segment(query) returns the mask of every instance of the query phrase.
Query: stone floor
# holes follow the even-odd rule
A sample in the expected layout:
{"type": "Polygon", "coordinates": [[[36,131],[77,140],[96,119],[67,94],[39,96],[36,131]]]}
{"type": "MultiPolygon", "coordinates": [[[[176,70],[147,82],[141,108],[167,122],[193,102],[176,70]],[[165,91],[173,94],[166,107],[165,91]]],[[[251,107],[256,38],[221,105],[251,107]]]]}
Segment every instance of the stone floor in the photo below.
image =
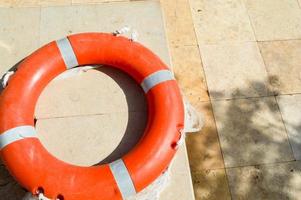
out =
{"type": "MultiPolygon", "coordinates": [[[[171,54],[174,72],[184,94],[205,118],[205,127],[199,133],[188,135],[186,142],[196,199],[301,199],[301,64],[301,0],[160,0],[163,13],[169,47],[171,54]]],[[[28,0],[8,1],[2,0],[0,5],[4,7],[31,7],[35,6],[50,7],[45,10],[50,18],[54,6],[81,5],[85,3],[100,4],[114,0],[28,0]]],[[[1,48],[13,52],[13,48],[22,48],[27,52],[32,51],[28,47],[41,44],[26,40],[11,49],[4,43],[0,43],[1,48]]],[[[51,39],[49,32],[44,32],[39,41],[43,43],[51,39]]],[[[15,15],[3,14],[0,19],[7,18],[20,18],[21,12],[15,15]]],[[[33,25],[34,21],[29,22],[24,18],[19,27],[24,35],[28,34],[21,25],[27,22],[33,25]]],[[[28,14],[34,18],[41,13],[28,10],[28,14]]],[[[0,34],[6,36],[5,41],[12,41],[13,37],[0,34]]],[[[4,64],[11,65],[12,61],[8,59],[4,64]]],[[[55,27],[55,23],[44,26],[55,27]]],[[[20,59],[25,55],[14,55],[20,59]]],[[[40,28],[32,25],[31,30],[40,28]]],[[[70,31],[68,26],[65,31],[70,31]]],[[[149,2],[157,0],[145,0],[149,2]]]]}

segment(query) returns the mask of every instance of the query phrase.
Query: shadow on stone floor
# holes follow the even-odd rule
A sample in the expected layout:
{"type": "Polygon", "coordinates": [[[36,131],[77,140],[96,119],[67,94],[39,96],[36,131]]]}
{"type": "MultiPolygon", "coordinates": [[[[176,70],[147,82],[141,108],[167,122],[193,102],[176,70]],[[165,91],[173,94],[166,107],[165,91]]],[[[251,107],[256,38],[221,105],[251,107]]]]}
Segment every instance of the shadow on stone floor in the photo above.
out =
{"type": "MultiPolygon", "coordinates": [[[[214,114],[217,124],[219,136],[221,143],[223,156],[225,161],[227,178],[229,183],[232,199],[295,199],[297,194],[301,189],[300,185],[301,181],[301,166],[299,162],[295,160],[292,151],[291,144],[297,142],[292,139],[288,140],[287,133],[285,127],[282,123],[282,119],[276,98],[278,92],[272,89],[267,88],[268,97],[262,98],[236,98],[240,93],[247,94],[249,89],[242,88],[237,91],[233,91],[231,100],[217,100],[213,101],[214,114]]],[[[224,180],[222,176],[215,176],[214,184],[204,181],[203,185],[198,179],[193,181],[204,190],[201,190],[209,195],[204,198],[197,197],[197,200],[202,199],[213,199],[222,198],[224,194],[220,191],[224,180]]],[[[258,82],[251,82],[249,86],[256,89],[261,90],[266,87],[265,84],[258,82]]],[[[218,140],[212,141],[204,139],[202,145],[206,144],[209,149],[214,145],[218,145],[218,140]]],[[[200,143],[189,143],[196,146],[187,148],[197,149],[200,143]]],[[[296,131],[301,129],[301,121],[299,126],[295,126],[296,131]]],[[[205,160],[199,160],[201,166],[205,160]]],[[[268,77],[273,81],[276,77],[268,77]]]]}

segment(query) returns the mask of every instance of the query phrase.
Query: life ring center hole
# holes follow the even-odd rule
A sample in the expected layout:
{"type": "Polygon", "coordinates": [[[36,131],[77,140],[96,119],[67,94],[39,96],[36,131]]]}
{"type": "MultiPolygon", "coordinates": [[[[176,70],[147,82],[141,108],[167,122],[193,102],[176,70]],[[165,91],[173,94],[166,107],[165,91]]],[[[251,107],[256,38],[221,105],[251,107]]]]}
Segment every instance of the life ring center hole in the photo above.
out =
{"type": "Polygon", "coordinates": [[[49,83],[40,96],[35,110],[36,124],[39,139],[47,150],[53,155],[59,159],[71,164],[82,166],[90,166],[92,165],[111,162],[123,156],[134,147],[141,137],[146,126],[147,120],[147,105],[144,93],[138,84],[129,76],[116,68],[101,66],[101,67],[78,73],[66,72],[61,75],[49,83]]]}

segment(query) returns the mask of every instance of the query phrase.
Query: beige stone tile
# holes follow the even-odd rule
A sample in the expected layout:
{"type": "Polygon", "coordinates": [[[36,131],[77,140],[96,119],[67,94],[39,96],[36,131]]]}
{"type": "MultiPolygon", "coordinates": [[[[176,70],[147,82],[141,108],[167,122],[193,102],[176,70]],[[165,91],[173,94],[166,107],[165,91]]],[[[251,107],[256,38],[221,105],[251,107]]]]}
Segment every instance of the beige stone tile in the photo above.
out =
{"type": "Polygon", "coordinates": [[[136,144],[143,133],[146,124],[147,112],[133,112],[129,113],[125,112],[120,113],[113,113],[102,115],[96,115],[61,118],[55,118],[38,120],[36,125],[39,138],[48,151],[58,158],[72,164],[84,166],[91,166],[105,159],[106,162],[113,161],[119,158],[126,153],[136,144]],[[110,154],[110,158],[106,157],[110,154]],[[117,150],[114,149],[118,146],[117,150]]]}
{"type": "Polygon", "coordinates": [[[72,4],[72,0],[40,0],[39,3],[39,5],[44,6],[59,6],[66,5],[70,5],[72,4]]]}
{"type": "Polygon", "coordinates": [[[301,94],[296,94],[298,95],[288,95],[278,96],[277,99],[282,115],[288,134],[290,142],[291,145],[293,150],[295,159],[300,160],[301,160],[301,107],[301,94]]]}
{"type": "Polygon", "coordinates": [[[195,104],[200,101],[208,101],[209,99],[206,83],[206,81],[204,73],[201,59],[199,50],[197,46],[179,46],[171,48],[171,54],[173,66],[174,73],[179,85],[185,96],[189,99],[192,104],[195,104]]]}
{"type": "Polygon", "coordinates": [[[268,94],[267,87],[267,73],[263,61],[256,43],[254,42],[247,42],[245,43],[222,44],[214,45],[204,45],[200,47],[205,72],[209,91],[210,94],[213,99],[219,99],[243,97],[251,97],[267,95],[268,94]]]}
{"type": "Polygon", "coordinates": [[[95,69],[84,72],[66,79],[55,79],[46,87],[39,98],[36,108],[35,114],[37,119],[44,118],[85,115],[125,112],[132,111],[146,111],[146,100],[143,92],[139,85],[136,84],[134,80],[124,73],[116,69],[105,67],[101,67],[97,70],[95,69]]]}
{"type": "Polygon", "coordinates": [[[0,7],[10,7],[12,3],[12,1],[10,0],[1,0],[0,3],[0,7]]]}
{"type": "Polygon", "coordinates": [[[38,47],[39,41],[39,33],[40,11],[38,8],[0,8],[0,68],[0,72],[1,76],[6,71],[12,67],[22,59],[33,51],[38,47]]]}
{"type": "Polygon", "coordinates": [[[285,161],[290,161],[294,159],[287,135],[276,101],[274,97],[266,97],[264,98],[256,98],[219,101],[213,101],[212,103],[222,150],[226,167],[230,167],[270,163],[285,161]]]}
{"type": "Polygon", "coordinates": [[[217,199],[230,200],[231,198],[225,172],[225,169],[218,169],[216,170],[210,170],[202,171],[198,173],[193,173],[193,178],[194,190],[195,196],[197,200],[215,200],[217,199]]]}
{"type": "Polygon", "coordinates": [[[244,0],[253,25],[255,31],[256,39],[260,41],[273,40],[294,39],[301,38],[301,15],[300,8],[296,0],[267,0],[263,1],[259,0],[244,0]]]}
{"type": "Polygon", "coordinates": [[[149,48],[162,59],[165,63],[170,64],[169,55],[166,46],[166,42],[163,20],[159,2],[153,1],[136,1],[132,2],[116,2],[103,4],[91,5],[68,6],[62,7],[44,7],[41,11],[41,37],[40,44],[44,44],[63,37],[72,33],[85,32],[112,32],[126,26],[128,26],[138,31],[139,36],[138,41],[149,48]],[[126,10],[128,12],[119,12],[122,10],[126,10]],[[152,26],[145,26],[145,24],[149,24],[152,26]]]}
{"type": "Polygon", "coordinates": [[[233,199],[248,199],[252,200],[263,199],[299,199],[301,192],[301,185],[300,187],[301,179],[301,166],[300,162],[290,162],[286,163],[276,164],[264,166],[254,166],[239,168],[235,168],[227,169],[227,173],[231,190],[231,194],[233,199]]]}
{"type": "Polygon", "coordinates": [[[217,43],[222,42],[245,41],[254,41],[255,39],[252,28],[251,24],[248,17],[247,11],[244,6],[240,0],[226,0],[190,0],[195,28],[199,44],[217,43]]]}
{"type": "Polygon", "coordinates": [[[260,42],[259,45],[266,67],[269,77],[269,81],[272,89],[277,93],[283,94],[300,93],[301,91],[301,40],[292,40],[288,41],[280,41],[264,42],[260,42]]]}
{"type": "Polygon", "coordinates": [[[193,24],[189,2],[188,0],[177,0],[173,1],[167,0],[161,0],[162,9],[164,13],[167,36],[167,37],[169,41],[170,45],[174,46],[187,45],[196,45],[197,43],[193,24]]]}
{"type": "Polygon", "coordinates": [[[200,132],[196,133],[192,133],[187,135],[186,142],[189,160],[190,166],[192,173],[198,172],[207,169],[212,169],[223,168],[224,166],[221,150],[218,137],[215,123],[210,102],[206,102],[200,103],[196,106],[197,111],[201,113],[204,117],[204,126],[200,132]]]}
{"type": "Polygon", "coordinates": [[[169,199],[181,200],[185,199],[190,200],[194,200],[193,189],[188,159],[187,156],[186,146],[185,144],[181,146],[180,146],[178,151],[172,163],[170,171],[170,177],[169,182],[167,186],[161,194],[160,196],[160,200],[171,200],[169,199]]]}
{"type": "Polygon", "coordinates": [[[160,200],[184,200],[193,200],[195,199],[192,192],[193,188],[192,186],[190,174],[182,173],[172,173],[170,177],[170,181],[168,185],[161,194],[160,196],[160,200]]]}
{"type": "Polygon", "coordinates": [[[186,144],[182,144],[184,145],[180,146],[176,154],[172,163],[170,171],[172,174],[175,173],[187,174],[187,177],[188,175],[191,179],[189,163],[187,155],[187,148],[186,144]]]}
{"type": "Polygon", "coordinates": [[[11,0],[10,3],[11,5],[9,6],[16,7],[38,7],[39,5],[39,0],[11,0]]]}
{"type": "Polygon", "coordinates": [[[72,0],[72,4],[90,4],[101,3],[114,2],[119,1],[117,2],[124,1],[131,1],[129,0],[72,0]]]}

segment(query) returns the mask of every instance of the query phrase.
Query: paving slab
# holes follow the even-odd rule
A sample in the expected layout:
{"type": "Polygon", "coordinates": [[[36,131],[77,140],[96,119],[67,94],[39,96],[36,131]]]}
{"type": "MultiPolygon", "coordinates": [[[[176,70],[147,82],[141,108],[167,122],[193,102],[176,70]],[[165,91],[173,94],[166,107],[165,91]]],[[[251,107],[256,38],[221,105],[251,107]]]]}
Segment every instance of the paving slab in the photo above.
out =
{"type": "Polygon", "coordinates": [[[206,170],[195,173],[192,174],[193,178],[194,188],[196,199],[201,200],[217,200],[215,199],[231,200],[231,198],[229,188],[225,171],[225,169],[217,169],[215,170],[206,170]]]}
{"type": "Polygon", "coordinates": [[[193,174],[194,173],[202,171],[209,169],[213,169],[224,168],[224,163],[223,158],[221,153],[221,149],[218,136],[214,118],[212,110],[211,102],[200,102],[196,107],[197,111],[203,115],[204,121],[204,126],[200,132],[188,134],[186,140],[188,155],[190,162],[190,168],[193,174]]]}
{"type": "Polygon", "coordinates": [[[146,100],[143,91],[137,83],[125,73],[113,68],[103,66],[89,71],[80,73],[66,79],[57,79],[48,84],[40,96],[36,108],[35,117],[38,119],[84,115],[102,114],[139,111],[146,111],[146,100]]]}
{"type": "Polygon", "coordinates": [[[129,0],[72,0],[72,4],[76,5],[77,4],[94,4],[101,3],[114,2],[127,1],[131,1],[129,0]]]}
{"type": "Polygon", "coordinates": [[[280,41],[262,42],[258,43],[262,55],[264,60],[269,78],[269,83],[271,88],[275,94],[286,94],[301,93],[301,59],[300,54],[301,56],[301,40],[290,40],[288,41],[280,41]]]}
{"type": "Polygon", "coordinates": [[[192,19],[190,7],[189,2],[189,0],[161,0],[162,9],[164,13],[166,28],[167,36],[169,41],[169,45],[171,46],[192,45],[196,45],[197,41],[195,35],[194,27],[192,19]]]}
{"type": "Polygon", "coordinates": [[[34,51],[39,45],[39,38],[40,8],[0,8],[0,70],[0,74],[2,77],[2,74],[13,66],[30,53],[34,51]]]}
{"type": "Polygon", "coordinates": [[[300,93],[295,95],[282,95],[277,97],[277,99],[283,119],[288,133],[290,143],[292,147],[295,159],[300,160],[301,160],[301,117],[300,113],[301,109],[301,97],[300,93]]]}
{"type": "Polygon", "coordinates": [[[208,44],[224,42],[245,41],[255,41],[254,35],[247,11],[243,4],[240,0],[234,0],[228,1],[222,0],[190,0],[193,18],[195,29],[197,36],[199,44],[208,44]]]}
{"type": "Polygon", "coordinates": [[[270,165],[260,166],[252,166],[240,168],[235,168],[227,169],[227,172],[229,183],[231,190],[232,199],[247,199],[251,200],[264,199],[299,199],[301,194],[301,185],[300,187],[301,179],[301,164],[298,160],[297,162],[293,161],[295,162],[290,162],[270,165]]]}
{"type": "Polygon", "coordinates": [[[253,26],[255,31],[256,39],[260,41],[275,40],[293,39],[297,39],[301,38],[301,15],[300,8],[296,0],[267,0],[263,1],[259,0],[244,0],[253,26]]]}
{"type": "Polygon", "coordinates": [[[174,73],[182,91],[187,99],[194,105],[201,101],[209,101],[209,96],[207,88],[206,80],[203,68],[199,50],[198,46],[178,46],[171,48],[171,54],[173,66],[174,73]]]}
{"type": "Polygon", "coordinates": [[[201,45],[200,48],[205,72],[210,96],[214,99],[228,99],[246,97],[251,97],[264,96],[268,94],[268,81],[265,67],[257,45],[255,42],[245,42],[243,43],[220,44],[214,45],[201,45]]]}
{"type": "Polygon", "coordinates": [[[113,32],[125,26],[131,27],[132,29],[136,29],[139,35],[138,40],[140,42],[157,54],[165,63],[169,64],[169,55],[166,49],[166,40],[164,27],[161,10],[159,2],[151,1],[135,1],[133,2],[115,2],[102,4],[90,5],[65,6],[59,7],[43,7],[41,10],[41,22],[40,45],[44,44],[57,39],[64,37],[73,33],[84,32],[113,32]],[[119,12],[122,10],[126,10],[128,12],[119,12]],[[150,24],[150,26],[145,26],[145,24],[150,24]]]}
{"type": "Polygon", "coordinates": [[[63,117],[38,120],[36,125],[39,138],[48,151],[58,158],[72,164],[82,166],[91,166],[101,162],[112,162],[124,155],[123,153],[127,152],[136,144],[143,133],[146,125],[147,117],[146,112],[121,112],[117,113],[112,113],[101,115],[95,115],[71,117],[63,117]]]}
{"type": "Polygon", "coordinates": [[[226,167],[232,167],[270,163],[289,161],[294,160],[293,154],[281,116],[278,106],[274,97],[267,97],[265,98],[257,98],[214,101],[212,102],[214,114],[223,154],[226,167]]]}

